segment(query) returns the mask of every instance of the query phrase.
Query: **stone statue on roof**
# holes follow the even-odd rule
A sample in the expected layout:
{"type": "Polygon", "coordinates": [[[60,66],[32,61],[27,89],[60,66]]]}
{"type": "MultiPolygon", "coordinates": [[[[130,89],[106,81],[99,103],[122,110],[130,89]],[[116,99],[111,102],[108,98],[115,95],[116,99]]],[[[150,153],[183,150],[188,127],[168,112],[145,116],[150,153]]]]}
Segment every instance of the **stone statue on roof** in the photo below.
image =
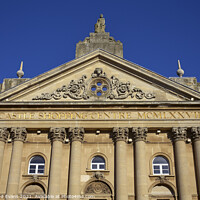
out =
{"type": "Polygon", "coordinates": [[[98,19],[96,24],[95,25],[95,33],[105,33],[105,19],[103,18],[103,14],[101,14],[99,19],[98,19]]]}

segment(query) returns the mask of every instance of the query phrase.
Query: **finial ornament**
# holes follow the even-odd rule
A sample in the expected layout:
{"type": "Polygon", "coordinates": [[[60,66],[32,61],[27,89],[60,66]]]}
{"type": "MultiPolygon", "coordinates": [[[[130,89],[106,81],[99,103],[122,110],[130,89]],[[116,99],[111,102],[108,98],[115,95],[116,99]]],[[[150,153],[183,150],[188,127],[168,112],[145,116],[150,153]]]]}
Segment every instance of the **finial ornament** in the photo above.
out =
{"type": "Polygon", "coordinates": [[[23,77],[24,76],[23,67],[23,61],[21,61],[20,70],[17,71],[17,75],[19,79],[23,77]]]}
{"type": "Polygon", "coordinates": [[[105,19],[103,18],[103,14],[101,14],[99,19],[98,19],[96,24],[95,25],[95,33],[105,33],[105,19]]]}
{"type": "Polygon", "coordinates": [[[177,75],[180,77],[182,77],[184,73],[184,71],[181,67],[180,60],[178,60],[178,67],[179,69],[177,71],[177,75]]]}

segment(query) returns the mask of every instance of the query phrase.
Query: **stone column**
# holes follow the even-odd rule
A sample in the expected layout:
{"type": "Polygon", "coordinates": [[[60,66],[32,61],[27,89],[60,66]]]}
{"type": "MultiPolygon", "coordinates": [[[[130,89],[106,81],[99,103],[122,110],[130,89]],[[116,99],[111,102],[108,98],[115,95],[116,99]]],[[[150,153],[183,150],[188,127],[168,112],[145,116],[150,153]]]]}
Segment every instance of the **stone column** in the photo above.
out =
{"type": "Polygon", "coordinates": [[[27,134],[26,128],[11,128],[11,130],[10,134],[13,143],[11,159],[10,164],[9,174],[8,178],[7,189],[6,193],[8,196],[7,200],[8,199],[18,199],[16,198],[9,198],[11,194],[12,195],[18,195],[19,184],[20,178],[22,154],[23,150],[23,143],[25,142],[27,134]]]}
{"type": "Polygon", "coordinates": [[[74,198],[77,200],[81,199],[80,198],[80,184],[81,166],[81,144],[83,140],[84,136],[84,128],[70,128],[69,131],[69,136],[71,144],[70,161],[70,166],[69,181],[68,192],[69,198],[67,199],[72,200],[74,200],[74,198]],[[74,196],[75,195],[77,196],[74,196]]]}
{"type": "Polygon", "coordinates": [[[51,154],[51,160],[49,178],[49,184],[48,195],[50,195],[50,199],[54,200],[55,199],[59,199],[60,191],[60,186],[61,182],[60,182],[62,166],[62,152],[63,144],[66,134],[65,128],[50,128],[50,131],[48,136],[51,141],[52,145],[51,154]]]}
{"type": "Polygon", "coordinates": [[[186,146],[185,142],[187,133],[187,128],[181,127],[177,127],[179,128],[172,128],[174,144],[175,156],[175,163],[176,175],[178,194],[178,199],[181,200],[191,200],[191,196],[189,192],[188,177],[188,168],[189,170],[188,161],[186,155],[186,146]]]}
{"type": "Polygon", "coordinates": [[[199,200],[200,198],[200,127],[195,127],[191,129],[192,134],[193,144],[194,158],[196,173],[197,190],[198,192],[199,200]]]}
{"type": "Polygon", "coordinates": [[[8,132],[7,128],[0,128],[0,178],[1,176],[2,169],[3,163],[3,159],[4,153],[5,143],[7,140],[9,132],[8,132]]]}
{"type": "Polygon", "coordinates": [[[146,149],[145,151],[146,144],[146,140],[148,128],[133,128],[132,131],[134,140],[135,154],[134,162],[135,164],[135,190],[136,200],[147,200],[148,198],[148,194],[147,176],[147,171],[146,167],[149,165],[145,162],[148,162],[145,155],[146,155],[146,149]]]}
{"type": "Polygon", "coordinates": [[[129,131],[128,128],[113,128],[113,130],[115,145],[116,151],[115,149],[116,156],[115,154],[116,172],[116,200],[128,200],[127,181],[127,163],[126,156],[127,158],[126,145],[126,139],[127,141],[129,131]]]}

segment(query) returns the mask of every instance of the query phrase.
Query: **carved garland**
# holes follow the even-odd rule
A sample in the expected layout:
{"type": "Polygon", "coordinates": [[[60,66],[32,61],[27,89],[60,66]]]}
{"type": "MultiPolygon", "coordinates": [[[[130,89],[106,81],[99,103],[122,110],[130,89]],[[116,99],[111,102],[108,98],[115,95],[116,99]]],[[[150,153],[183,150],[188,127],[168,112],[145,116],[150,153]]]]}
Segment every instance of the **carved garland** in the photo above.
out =
{"type": "Polygon", "coordinates": [[[84,75],[77,81],[73,80],[72,79],[68,86],[64,85],[63,86],[52,93],[43,93],[39,96],[34,97],[32,100],[52,100],[50,99],[58,100],[64,98],[70,98],[76,100],[82,100],[80,99],[86,100],[90,98],[91,96],[95,96],[98,98],[105,97],[103,98],[114,99],[125,99],[129,97],[139,99],[147,98],[145,99],[151,99],[155,98],[155,95],[151,93],[146,93],[132,85],[131,85],[129,81],[125,83],[124,82],[120,82],[119,79],[114,76],[112,76],[109,80],[106,76],[106,73],[100,68],[96,68],[92,74],[90,79],[86,81],[87,77],[88,76],[84,75]]]}

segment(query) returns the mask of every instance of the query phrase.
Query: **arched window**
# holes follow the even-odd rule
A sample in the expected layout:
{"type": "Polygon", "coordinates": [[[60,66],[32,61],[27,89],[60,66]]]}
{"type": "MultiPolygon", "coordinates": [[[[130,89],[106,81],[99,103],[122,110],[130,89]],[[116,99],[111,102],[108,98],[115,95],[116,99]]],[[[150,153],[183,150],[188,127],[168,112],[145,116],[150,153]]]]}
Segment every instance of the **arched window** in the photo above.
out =
{"type": "Polygon", "coordinates": [[[105,159],[103,157],[99,156],[95,156],[95,158],[94,156],[91,162],[91,169],[94,170],[105,170],[105,159]]]}
{"type": "Polygon", "coordinates": [[[156,156],[153,160],[153,174],[156,175],[169,175],[170,171],[169,167],[169,163],[168,159],[164,158],[166,157],[160,156],[156,156]]]}
{"type": "Polygon", "coordinates": [[[29,167],[28,172],[30,174],[44,174],[45,162],[44,158],[41,156],[40,156],[36,155],[38,156],[34,156],[30,159],[29,163],[29,167]]]}

